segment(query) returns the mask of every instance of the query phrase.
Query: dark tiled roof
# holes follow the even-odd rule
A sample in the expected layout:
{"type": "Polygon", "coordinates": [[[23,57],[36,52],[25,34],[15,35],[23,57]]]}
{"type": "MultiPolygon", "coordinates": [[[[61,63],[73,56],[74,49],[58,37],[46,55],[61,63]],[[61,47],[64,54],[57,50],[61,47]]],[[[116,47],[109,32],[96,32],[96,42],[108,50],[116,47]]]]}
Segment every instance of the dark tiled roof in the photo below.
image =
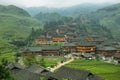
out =
{"type": "Polygon", "coordinates": [[[86,54],[82,54],[82,56],[87,58],[92,57],[92,55],[88,53],[84,53],[86,54]]]}
{"type": "Polygon", "coordinates": [[[45,46],[35,47],[26,47],[24,50],[24,52],[34,52],[38,51],[39,52],[43,50],[59,50],[61,48],[57,46],[43,45],[45,46]]]}
{"type": "Polygon", "coordinates": [[[117,45],[114,47],[119,48],[120,48],[120,45],[117,45]]]}
{"type": "Polygon", "coordinates": [[[61,38],[65,38],[65,36],[63,35],[54,35],[53,38],[59,38],[57,37],[61,38]]]}
{"type": "Polygon", "coordinates": [[[97,50],[103,50],[107,51],[118,50],[114,47],[110,46],[100,46],[102,47],[97,47],[97,50]]]}
{"type": "Polygon", "coordinates": [[[120,58],[120,53],[117,53],[113,56],[116,58],[120,58]]]}
{"type": "Polygon", "coordinates": [[[59,50],[61,48],[59,46],[55,46],[45,45],[46,46],[41,46],[42,50],[59,50]]]}
{"type": "Polygon", "coordinates": [[[87,40],[83,40],[79,41],[80,42],[76,44],[79,46],[95,46],[95,44],[91,42],[85,41],[87,40]]]}
{"type": "Polygon", "coordinates": [[[72,32],[67,32],[66,35],[76,35],[72,32]]]}
{"type": "Polygon", "coordinates": [[[36,65],[38,64],[34,64],[28,68],[29,71],[37,74],[41,74],[45,72],[50,72],[48,70],[41,66],[36,65]]]}
{"type": "Polygon", "coordinates": [[[26,47],[24,50],[24,52],[31,52],[38,51],[42,51],[42,48],[40,47],[26,47]]]}
{"type": "Polygon", "coordinates": [[[26,69],[25,68],[25,67],[17,63],[11,63],[13,62],[7,64],[9,65],[5,66],[8,68],[15,79],[16,80],[39,80],[40,79],[40,75],[36,74],[31,72],[26,69]]]}
{"type": "Polygon", "coordinates": [[[90,80],[105,80],[103,79],[102,78],[95,75],[87,71],[82,70],[78,70],[66,67],[61,67],[58,71],[50,75],[51,77],[59,80],[65,79],[74,80],[87,80],[88,77],[89,79],[90,80]]]}
{"type": "Polygon", "coordinates": [[[62,46],[72,46],[70,47],[75,46],[77,46],[75,44],[71,43],[66,43],[62,46]]]}
{"type": "Polygon", "coordinates": [[[15,80],[40,80],[40,75],[36,74],[33,73],[27,70],[23,69],[14,69],[12,70],[11,70],[13,77],[14,75],[15,80]]]}
{"type": "Polygon", "coordinates": [[[87,35],[94,38],[99,38],[104,37],[106,36],[100,35],[87,35]]]}
{"type": "Polygon", "coordinates": [[[86,38],[81,37],[78,37],[74,38],[68,39],[69,42],[78,42],[82,40],[86,40],[86,38]]]}
{"type": "Polygon", "coordinates": [[[9,64],[8,62],[7,68],[11,70],[14,69],[25,69],[25,67],[17,63],[14,63],[10,62],[9,64]]]}

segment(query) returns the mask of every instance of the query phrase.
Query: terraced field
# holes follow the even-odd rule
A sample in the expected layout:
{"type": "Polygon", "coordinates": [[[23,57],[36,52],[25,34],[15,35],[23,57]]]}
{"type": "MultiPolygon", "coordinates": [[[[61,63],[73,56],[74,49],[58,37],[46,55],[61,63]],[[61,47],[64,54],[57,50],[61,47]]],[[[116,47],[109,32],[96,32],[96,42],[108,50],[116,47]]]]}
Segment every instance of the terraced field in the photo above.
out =
{"type": "Polygon", "coordinates": [[[75,61],[74,61],[66,65],[68,67],[75,68],[76,69],[80,69],[87,70],[104,78],[106,79],[104,80],[119,80],[120,78],[119,74],[120,76],[120,65],[115,65],[103,62],[98,61],[94,61],[82,60],[77,60],[75,61]]]}

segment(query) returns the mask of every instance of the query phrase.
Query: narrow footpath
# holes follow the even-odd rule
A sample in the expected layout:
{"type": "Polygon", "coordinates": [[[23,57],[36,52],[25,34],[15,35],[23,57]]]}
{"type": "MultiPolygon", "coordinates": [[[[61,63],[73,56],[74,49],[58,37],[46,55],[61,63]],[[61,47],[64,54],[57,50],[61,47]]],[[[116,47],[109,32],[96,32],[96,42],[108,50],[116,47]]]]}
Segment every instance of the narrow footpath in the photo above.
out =
{"type": "Polygon", "coordinates": [[[55,67],[50,69],[51,72],[53,72],[57,69],[58,69],[63,66],[73,61],[74,59],[73,58],[65,62],[61,63],[60,63],[56,66],[55,67]]]}
{"type": "Polygon", "coordinates": [[[21,57],[19,57],[18,63],[24,66],[25,66],[23,60],[23,58],[21,57]]]}

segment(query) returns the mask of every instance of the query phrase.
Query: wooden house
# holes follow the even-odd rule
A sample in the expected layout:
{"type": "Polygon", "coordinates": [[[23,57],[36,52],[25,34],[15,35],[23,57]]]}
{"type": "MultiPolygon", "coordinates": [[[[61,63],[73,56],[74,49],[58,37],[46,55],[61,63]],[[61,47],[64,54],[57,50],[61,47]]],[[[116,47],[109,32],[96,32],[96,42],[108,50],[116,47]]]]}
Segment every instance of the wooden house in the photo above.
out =
{"type": "Polygon", "coordinates": [[[116,45],[115,46],[117,50],[117,52],[120,52],[120,44],[116,45]]]}
{"type": "Polygon", "coordinates": [[[58,44],[62,43],[66,43],[67,41],[65,37],[65,36],[60,35],[56,35],[55,37],[54,35],[52,39],[53,43],[58,44]]]}
{"type": "Polygon", "coordinates": [[[86,36],[86,37],[89,42],[93,42],[97,44],[100,44],[107,40],[107,38],[103,36],[99,35],[88,35],[90,36],[86,36]]]}
{"type": "Polygon", "coordinates": [[[28,56],[32,54],[32,55],[36,55],[49,56],[59,56],[60,54],[60,49],[61,51],[60,47],[56,46],[44,45],[45,46],[35,47],[26,47],[23,52],[23,56],[28,56]]]}
{"type": "Polygon", "coordinates": [[[36,55],[42,55],[42,48],[40,47],[25,47],[23,51],[23,55],[21,56],[30,56],[31,54],[36,55]]]}
{"type": "Polygon", "coordinates": [[[51,42],[46,38],[37,38],[36,40],[35,38],[35,43],[38,44],[51,44],[51,42]]]}
{"type": "Polygon", "coordinates": [[[12,76],[13,76],[15,80],[40,80],[41,75],[34,73],[28,70],[24,67],[16,63],[9,63],[7,66],[7,67],[10,71],[12,76]]]}
{"type": "Polygon", "coordinates": [[[118,51],[117,50],[115,47],[109,46],[98,46],[96,49],[96,54],[101,54],[105,56],[106,57],[112,57],[114,55],[116,55],[114,54],[118,51]]]}
{"type": "Polygon", "coordinates": [[[72,32],[68,32],[65,34],[67,39],[75,38],[77,35],[74,33],[72,32]]]}
{"type": "Polygon", "coordinates": [[[77,43],[81,41],[82,40],[86,40],[86,38],[82,36],[83,37],[79,37],[71,38],[67,39],[67,42],[72,43],[77,43]]]}
{"type": "Polygon", "coordinates": [[[56,33],[60,35],[60,34],[64,34],[68,32],[68,26],[66,25],[62,25],[58,26],[58,28],[56,29],[56,33]]]}
{"type": "Polygon", "coordinates": [[[51,30],[47,32],[46,33],[46,38],[52,39],[51,38],[56,35],[57,35],[56,31],[52,30],[51,30]]]}
{"type": "Polygon", "coordinates": [[[72,43],[67,43],[62,46],[62,51],[72,53],[72,52],[76,52],[76,45],[72,43]]]}
{"type": "Polygon", "coordinates": [[[92,43],[85,41],[79,41],[81,42],[77,43],[77,47],[76,45],[77,52],[82,53],[89,53],[94,54],[95,52],[96,46],[92,43]]]}
{"type": "Polygon", "coordinates": [[[52,46],[46,45],[48,46],[41,46],[42,50],[42,55],[45,56],[59,56],[61,53],[61,48],[57,46],[52,46]]]}
{"type": "Polygon", "coordinates": [[[115,63],[120,64],[120,53],[119,52],[117,53],[113,56],[114,62],[117,62],[115,63]]]}

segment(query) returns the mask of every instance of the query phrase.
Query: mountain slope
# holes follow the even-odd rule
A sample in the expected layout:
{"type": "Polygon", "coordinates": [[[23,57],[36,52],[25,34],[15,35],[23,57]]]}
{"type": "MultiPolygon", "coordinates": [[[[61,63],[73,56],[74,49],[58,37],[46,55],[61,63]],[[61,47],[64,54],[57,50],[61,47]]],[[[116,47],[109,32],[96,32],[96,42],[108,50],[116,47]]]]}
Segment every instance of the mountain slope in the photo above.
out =
{"type": "Polygon", "coordinates": [[[7,39],[11,38],[9,39],[22,38],[26,38],[29,34],[31,30],[31,27],[39,27],[40,25],[40,23],[36,20],[29,17],[22,16],[18,16],[6,14],[0,14],[0,37],[2,37],[3,39],[7,39]]]}
{"type": "Polygon", "coordinates": [[[39,21],[46,22],[57,21],[62,19],[62,16],[57,13],[40,13],[36,15],[35,18],[39,20],[39,21]]]}
{"type": "Polygon", "coordinates": [[[10,43],[16,40],[20,40],[24,41],[29,35],[32,29],[32,27],[37,28],[41,28],[42,26],[40,22],[40,21],[37,20],[31,17],[30,16],[26,11],[17,7],[11,6],[13,7],[9,6],[9,9],[10,10],[6,11],[8,8],[7,6],[7,9],[6,8],[5,6],[0,6],[0,42],[1,40],[0,49],[1,53],[0,51],[1,54],[2,52],[7,50],[6,48],[10,48],[8,50],[12,50],[10,49],[15,47],[9,47],[12,46],[17,46],[10,43]],[[8,45],[8,47],[6,46],[3,45],[8,45]],[[3,9],[4,7],[5,9],[3,9]]]}
{"type": "Polygon", "coordinates": [[[116,40],[120,40],[120,34],[119,36],[120,32],[120,4],[115,4],[117,5],[110,6],[99,10],[93,14],[92,13],[92,17],[95,17],[93,18],[101,24],[101,25],[105,26],[110,30],[111,30],[113,36],[116,40]]]}

